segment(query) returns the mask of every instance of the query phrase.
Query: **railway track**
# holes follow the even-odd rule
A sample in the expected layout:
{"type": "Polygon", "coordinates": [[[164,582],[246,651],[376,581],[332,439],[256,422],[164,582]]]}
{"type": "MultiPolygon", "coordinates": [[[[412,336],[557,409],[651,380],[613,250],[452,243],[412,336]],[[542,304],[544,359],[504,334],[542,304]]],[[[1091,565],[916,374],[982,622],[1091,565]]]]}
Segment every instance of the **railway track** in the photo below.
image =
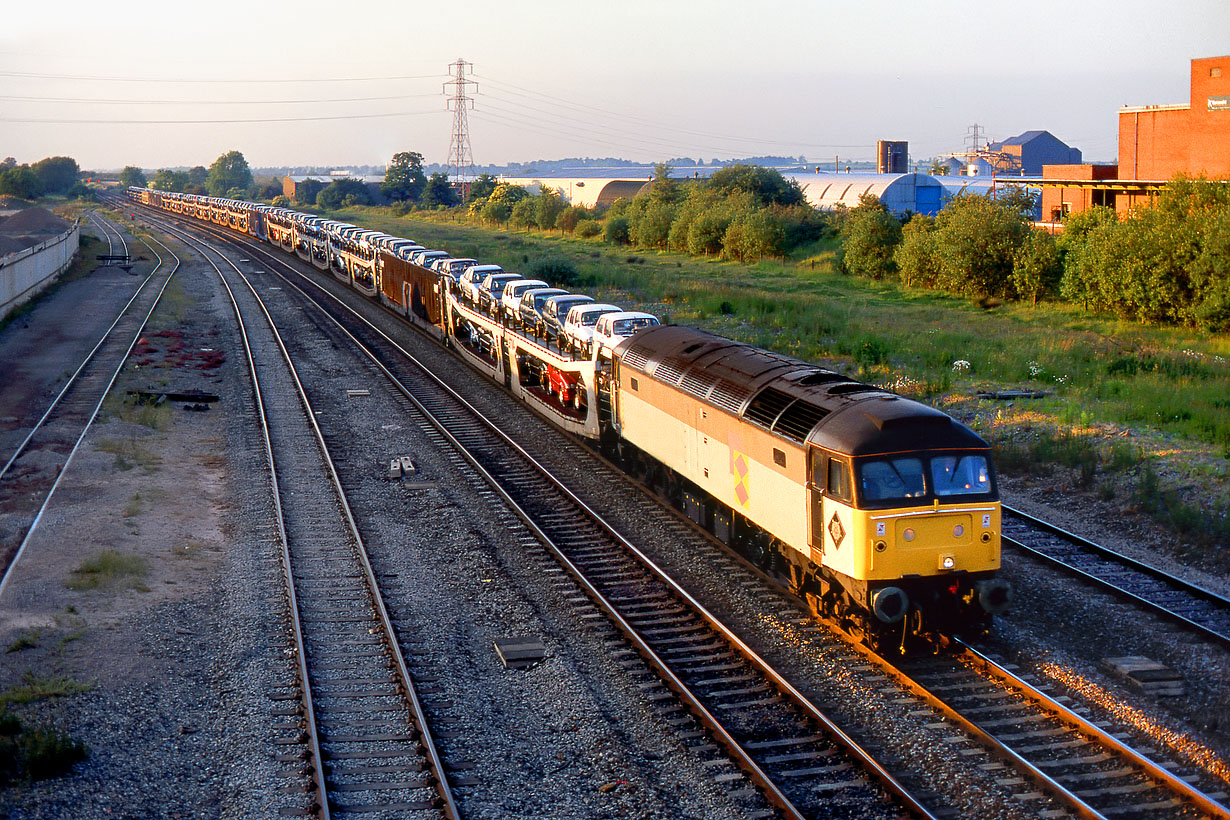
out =
{"type": "MultiPolygon", "coordinates": [[[[143,244],[156,256],[158,262],[74,371],[0,469],[0,508],[23,516],[29,520],[17,545],[4,545],[4,573],[0,580],[1,596],[13,569],[24,552],[63,476],[72,461],[129,356],[138,342],[172,278],[180,267],[180,258],[156,240],[174,264],[143,240],[143,244]],[[63,458],[62,466],[54,472],[23,467],[22,457],[35,451],[63,458]]],[[[91,218],[107,238],[110,251],[114,248],[113,234],[127,253],[127,241],[116,227],[95,213],[91,218]]]]}
{"type": "MultiPolygon", "coordinates": [[[[396,344],[322,290],[310,298],[356,343],[435,427],[442,440],[454,447],[535,535],[589,600],[620,631],[629,648],[623,651],[634,666],[649,666],[657,680],[645,682],[655,700],[670,699],[676,706],[659,706],[668,721],[702,753],[717,758],[722,750],[741,772],[718,777],[735,785],[750,780],[768,802],[788,818],[819,816],[890,817],[906,812],[924,818],[933,816],[889,771],[723,625],[494,424],[396,344]]],[[[276,257],[244,244],[244,253],[260,254],[264,264],[298,279],[300,275],[276,257]]],[[[307,278],[299,280],[308,290],[316,288],[307,278]]]]}
{"type": "MultiPolygon", "coordinates": [[[[886,671],[923,704],[945,718],[933,723],[958,755],[995,758],[979,766],[991,772],[1005,771],[995,782],[1043,816],[1117,817],[1229,816],[1214,783],[1209,797],[1185,782],[1201,777],[1189,771],[1169,774],[1179,766],[1168,760],[1159,765],[1105,730],[1044,695],[997,664],[963,647],[958,655],[907,667],[868,658],[868,672],[874,676],[886,671]]],[[[558,489],[533,486],[538,468],[526,462],[506,461],[486,439],[485,423],[446,407],[438,407],[441,435],[455,442],[543,541],[559,552],[561,562],[593,600],[605,601],[610,619],[624,632],[641,627],[649,634],[629,639],[641,657],[685,658],[681,674],[657,672],[670,690],[688,684],[691,670],[707,676],[699,688],[714,687],[717,697],[705,710],[724,715],[734,704],[783,698],[782,689],[756,680],[727,636],[715,643],[688,614],[690,604],[673,589],[660,594],[614,556],[603,536],[577,528],[578,518],[590,518],[588,514],[565,513],[541,500],[558,489]]],[[[765,721],[763,714],[753,713],[786,747],[772,750],[762,771],[769,780],[774,765],[794,766],[788,773],[827,770],[826,774],[852,770],[846,761],[826,766],[836,753],[796,742],[805,736],[765,721]]],[[[423,374],[405,375],[397,362],[413,357],[373,331],[356,326],[353,331],[379,352],[378,358],[404,386],[407,378],[423,380],[423,374]]],[[[279,258],[245,242],[245,252],[260,253],[269,265],[287,267],[279,258]]],[[[726,740],[702,719],[709,736],[726,740]]],[[[851,790],[836,780],[833,794],[851,790]]],[[[415,399],[426,411],[434,400],[415,399]]],[[[770,799],[781,807],[771,790],[760,784],[770,799]]]]}
{"type": "Polygon", "coordinates": [[[243,340],[273,495],[291,635],[288,649],[295,662],[296,684],[270,696],[296,705],[281,710],[286,720],[274,727],[274,742],[291,783],[284,815],[307,814],[323,818],[378,813],[412,816],[458,818],[456,806],[381,590],[306,393],[273,320],[251,283],[223,253],[183,232],[167,228],[200,251],[203,259],[218,273],[231,299],[243,340]]]}
{"type": "Polygon", "coordinates": [[[1175,622],[1224,647],[1230,647],[1230,600],[1218,594],[1014,509],[1004,506],[1003,511],[1004,542],[1027,554],[1175,622]]]}

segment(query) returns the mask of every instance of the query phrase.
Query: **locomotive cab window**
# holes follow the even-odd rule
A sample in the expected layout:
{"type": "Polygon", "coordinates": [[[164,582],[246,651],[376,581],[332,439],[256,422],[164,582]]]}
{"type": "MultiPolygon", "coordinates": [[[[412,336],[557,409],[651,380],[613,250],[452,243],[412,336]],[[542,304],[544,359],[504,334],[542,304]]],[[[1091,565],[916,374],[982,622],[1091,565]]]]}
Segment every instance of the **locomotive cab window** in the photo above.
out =
{"type": "Polygon", "coordinates": [[[858,483],[861,498],[868,502],[925,497],[923,462],[919,458],[899,457],[900,458],[879,459],[862,462],[859,466],[859,479],[858,483]]]}
{"type": "Polygon", "coordinates": [[[935,494],[941,496],[986,494],[992,490],[988,463],[985,457],[978,455],[947,455],[932,457],[931,462],[931,473],[935,494]]]}

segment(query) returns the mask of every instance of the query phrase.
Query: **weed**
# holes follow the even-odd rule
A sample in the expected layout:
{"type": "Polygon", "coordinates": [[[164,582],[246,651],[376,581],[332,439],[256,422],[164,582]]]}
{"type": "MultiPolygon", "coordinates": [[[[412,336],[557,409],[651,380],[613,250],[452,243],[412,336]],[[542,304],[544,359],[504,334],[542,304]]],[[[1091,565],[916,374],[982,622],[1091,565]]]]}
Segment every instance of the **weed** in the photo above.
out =
{"type": "Polygon", "coordinates": [[[62,775],[87,756],[86,746],[68,734],[53,727],[37,726],[26,729],[16,717],[0,710],[0,785],[21,779],[39,780],[62,775]]]}
{"type": "Polygon", "coordinates": [[[20,636],[5,650],[7,654],[37,647],[37,641],[40,636],[37,630],[32,630],[20,636]]]}
{"type": "Polygon", "coordinates": [[[73,695],[89,691],[93,687],[64,676],[54,676],[46,677],[40,676],[31,671],[22,674],[21,683],[0,692],[0,710],[11,704],[26,704],[48,699],[73,695]]]}
{"type": "Polygon", "coordinates": [[[67,588],[78,591],[97,589],[124,589],[131,588],[140,591],[149,591],[144,582],[149,570],[146,560],[140,556],[122,553],[115,550],[105,550],[74,570],[66,584],[67,588]]]}
{"type": "Polygon", "coordinates": [[[140,493],[136,492],[132,497],[127,504],[122,514],[126,518],[130,518],[134,517],[140,513],[142,506],[142,501],[140,493]]]}

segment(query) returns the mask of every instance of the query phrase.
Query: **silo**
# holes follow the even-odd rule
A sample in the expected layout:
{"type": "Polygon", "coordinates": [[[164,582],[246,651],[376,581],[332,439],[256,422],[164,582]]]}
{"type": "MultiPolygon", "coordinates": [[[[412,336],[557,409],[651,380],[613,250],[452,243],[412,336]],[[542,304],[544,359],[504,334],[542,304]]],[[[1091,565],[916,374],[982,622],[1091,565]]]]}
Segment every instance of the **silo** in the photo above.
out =
{"type": "Polygon", "coordinates": [[[879,140],[877,144],[877,173],[908,173],[908,141],[893,141],[879,140]]]}

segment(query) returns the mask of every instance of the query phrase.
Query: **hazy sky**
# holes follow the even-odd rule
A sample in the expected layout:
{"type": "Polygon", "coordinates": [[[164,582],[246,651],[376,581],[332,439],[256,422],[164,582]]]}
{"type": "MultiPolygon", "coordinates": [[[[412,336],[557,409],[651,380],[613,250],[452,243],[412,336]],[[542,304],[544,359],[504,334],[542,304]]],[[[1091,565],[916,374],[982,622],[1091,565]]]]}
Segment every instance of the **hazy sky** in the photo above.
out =
{"type": "Polygon", "coordinates": [[[418,150],[430,162],[447,162],[453,118],[445,105],[442,84],[454,59],[470,60],[478,85],[469,119],[473,159],[478,163],[583,156],[654,160],[683,156],[711,159],[764,154],[806,156],[811,162],[873,158],[876,139],[906,139],[914,160],[963,149],[968,127],[977,122],[992,139],[1043,128],[1084,152],[1086,160],[1114,159],[1119,106],[1187,102],[1191,58],[1230,54],[1230,0],[1035,0],[1024,2],[936,0],[754,0],[567,2],[552,0],[440,2],[362,0],[340,3],[234,0],[63,0],[7,4],[0,27],[0,155],[28,162],[63,153],[86,167],[207,165],[226,150],[240,149],[252,166],[382,164],[399,150],[418,150]]]}

